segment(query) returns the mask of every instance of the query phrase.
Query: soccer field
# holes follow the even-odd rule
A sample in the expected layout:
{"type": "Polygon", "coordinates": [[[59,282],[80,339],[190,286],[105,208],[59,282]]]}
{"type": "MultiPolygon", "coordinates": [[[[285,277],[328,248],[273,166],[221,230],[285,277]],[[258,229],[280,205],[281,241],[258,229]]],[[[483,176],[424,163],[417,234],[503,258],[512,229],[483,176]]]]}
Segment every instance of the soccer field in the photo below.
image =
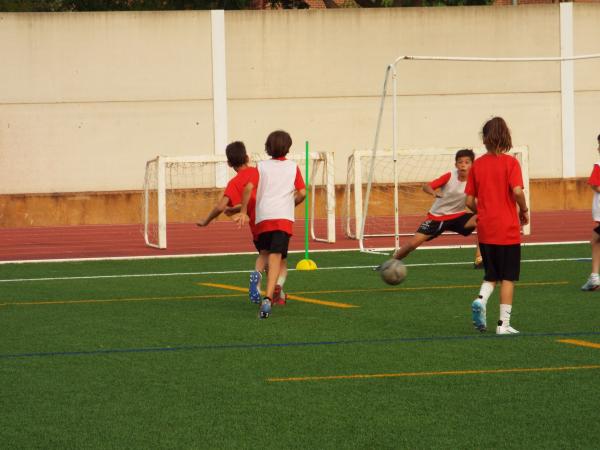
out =
{"type": "MultiPolygon", "coordinates": [[[[589,245],[524,246],[521,281],[517,285],[512,322],[522,335],[497,337],[492,331],[499,312],[497,290],[488,303],[488,334],[478,334],[471,325],[470,304],[478,292],[483,272],[472,268],[472,249],[418,250],[407,259],[408,277],[399,287],[385,286],[372,268],[386,257],[351,252],[313,254],[320,270],[312,272],[290,272],[285,288],[292,298],[285,307],[274,307],[270,320],[259,320],[247,297],[248,268],[253,267],[253,256],[0,265],[0,373],[3,421],[0,431],[0,448],[538,448],[597,448],[600,437],[598,418],[600,367],[600,294],[579,291],[589,272],[589,245]]],[[[290,255],[291,268],[303,255],[290,255]]]]}

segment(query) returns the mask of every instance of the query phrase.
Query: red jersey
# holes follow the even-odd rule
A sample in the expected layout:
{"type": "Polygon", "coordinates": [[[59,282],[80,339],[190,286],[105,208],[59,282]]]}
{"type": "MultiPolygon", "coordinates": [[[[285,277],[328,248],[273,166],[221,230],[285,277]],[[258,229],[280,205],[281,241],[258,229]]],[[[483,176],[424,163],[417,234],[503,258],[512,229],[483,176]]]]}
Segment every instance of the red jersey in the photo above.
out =
{"type": "MultiPolygon", "coordinates": [[[[241,204],[243,192],[245,187],[257,171],[256,167],[248,167],[239,171],[234,178],[229,181],[223,194],[229,199],[228,206],[232,207],[241,204]]],[[[253,240],[257,240],[258,234],[256,231],[255,220],[256,188],[256,184],[249,201],[247,211],[249,218],[249,225],[253,236],[253,240]]]]}
{"type": "Polygon", "coordinates": [[[512,189],[518,186],[523,187],[521,168],[518,161],[513,157],[506,154],[497,154],[488,153],[475,160],[469,173],[465,193],[477,198],[477,230],[479,242],[488,244],[503,245],[512,245],[521,243],[520,226],[516,204],[512,189]]]}
{"type": "MultiPolygon", "coordinates": [[[[593,220],[600,223],[600,193],[594,191],[592,206],[592,210],[593,220]]],[[[595,163],[593,169],[593,170],[588,180],[588,184],[591,186],[600,186],[600,167],[598,163],[595,163]]]]}
{"type": "MultiPolygon", "coordinates": [[[[271,218],[273,219],[261,220],[256,226],[256,235],[271,231],[282,231],[291,236],[293,233],[293,220],[291,220],[280,218],[271,218]]],[[[297,190],[305,189],[305,184],[301,173],[299,167],[296,166],[296,173],[294,181],[294,189],[297,190]]],[[[252,175],[248,181],[252,183],[257,190],[260,180],[260,175],[257,169],[252,175]]],[[[276,158],[277,160],[286,160],[286,157],[276,158]]]]}

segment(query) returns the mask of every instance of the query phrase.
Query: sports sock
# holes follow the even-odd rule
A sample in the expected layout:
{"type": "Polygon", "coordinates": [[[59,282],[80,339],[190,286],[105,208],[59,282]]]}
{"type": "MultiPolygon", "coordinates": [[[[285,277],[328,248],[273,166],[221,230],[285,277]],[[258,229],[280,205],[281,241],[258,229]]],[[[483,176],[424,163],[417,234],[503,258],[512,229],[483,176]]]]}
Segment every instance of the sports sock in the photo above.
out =
{"type": "Polygon", "coordinates": [[[600,279],[600,275],[597,273],[591,273],[590,278],[593,280],[598,280],[600,279]]]}
{"type": "Polygon", "coordinates": [[[499,325],[505,326],[509,326],[510,324],[510,319],[511,315],[512,305],[508,304],[500,304],[500,310],[499,325]]]}
{"type": "Polygon", "coordinates": [[[492,293],[493,293],[495,286],[494,284],[486,281],[484,281],[481,286],[479,295],[478,297],[481,301],[484,307],[488,306],[487,305],[488,300],[492,293]]]}
{"type": "Polygon", "coordinates": [[[286,280],[286,276],[284,275],[280,275],[277,280],[277,283],[275,283],[283,288],[284,284],[286,280]]]}

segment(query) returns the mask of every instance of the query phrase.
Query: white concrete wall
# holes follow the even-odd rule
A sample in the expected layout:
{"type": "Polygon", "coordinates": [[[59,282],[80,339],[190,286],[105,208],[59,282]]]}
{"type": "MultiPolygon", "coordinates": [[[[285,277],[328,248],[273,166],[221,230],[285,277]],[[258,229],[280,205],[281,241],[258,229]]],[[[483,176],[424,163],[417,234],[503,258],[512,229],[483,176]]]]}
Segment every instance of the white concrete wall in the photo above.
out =
{"type": "MultiPolygon", "coordinates": [[[[168,13],[0,14],[0,193],[32,193],[125,190],[141,189],[145,161],[159,154],[176,155],[214,152],[212,89],[211,12],[184,11],[168,13]]],[[[429,55],[519,57],[560,55],[559,5],[533,5],[514,7],[417,8],[278,11],[226,11],[225,24],[229,140],[243,139],[252,152],[262,151],[267,133],[280,127],[292,133],[295,151],[302,151],[307,139],[315,150],[335,151],[337,183],[344,183],[346,158],[352,150],[371,148],[386,65],[402,54],[429,55]]],[[[399,143],[401,147],[479,146],[481,124],[492,115],[503,115],[512,129],[514,144],[530,146],[530,173],[533,178],[562,177],[560,66],[559,62],[524,63],[404,62],[399,63],[399,143]]],[[[595,159],[595,136],[600,133],[600,61],[575,62],[576,116],[576,176],[587,176],[595,159]]],[[[600,53],[600,5],[574,4],[574,53],[600,53]]],[[[383,147],[391,147],[390,101],[381,140],[383,147]]]]}

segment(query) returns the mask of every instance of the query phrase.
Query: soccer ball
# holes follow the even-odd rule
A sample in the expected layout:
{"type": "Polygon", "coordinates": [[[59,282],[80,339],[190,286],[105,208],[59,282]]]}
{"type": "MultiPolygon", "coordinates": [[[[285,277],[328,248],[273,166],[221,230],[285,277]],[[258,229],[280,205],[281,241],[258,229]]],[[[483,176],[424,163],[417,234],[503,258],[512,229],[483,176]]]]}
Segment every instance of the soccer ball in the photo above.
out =
{"type": "Polygon", "coordinates": [[[383,263],[380,268],[380,273],[382,278],[384,282],[390,285],[397,285],[403,282],[407,274],[407,269],[405,265],[400,260],[396,259],[390,259],[383,263]]]}

